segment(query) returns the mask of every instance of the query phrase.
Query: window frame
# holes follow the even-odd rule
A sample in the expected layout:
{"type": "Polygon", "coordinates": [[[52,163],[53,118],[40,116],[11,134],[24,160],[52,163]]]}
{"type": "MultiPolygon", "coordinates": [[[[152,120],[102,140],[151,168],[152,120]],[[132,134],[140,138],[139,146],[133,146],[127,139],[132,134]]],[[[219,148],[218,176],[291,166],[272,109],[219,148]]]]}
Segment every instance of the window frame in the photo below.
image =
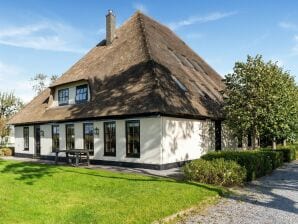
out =
{"type": "Polygon", "coordinates": [[[126,123],[126,157],[131,158],[140,158],[141,145],[140,140],[140,131],[141,133],[140,124],[140,120],[127,120],[126,123]],[[138,153],[128,153],[129,144],[131,144],[128,141],[128,127],[130,123],[138,123],[138,129],[139,127],[138,133],[139,131],[138,136],[138,145],[139,143],[138,149],[138,153]]]}
{"type": "Polygon", "coordinates": [[[69,88],[62,88],[64,89],[59,89],[58,92],[58,105],[60,106],[69,105],[69,88]],[[63,91],[67,92],[67,96],[66,97],[66,95],[60,97],[60,93],[65,92],[63,91]],[[66,100],[62,102],[60,100],[61,98],[65,98],[67,97],[67,102],[66,101],[66,100]]]}
{"type": "MultiPolygon", "coordinates": [[[[116,157],[117,145],[116,146],[117,141],[116,136],[116,122],[114,121],[108,121],[103,123],[104,137],[104,156],[112,156],[116,157]],[[107,147],[106,140],[107,142],[106,135],[107,135],[106,130],[106,125],[110,125],[108,124],[114,124],[114,134],[115,144],[114,142],[115,146],[115,150],[114,152],[108,151],[107,152],[107,148],[106,145],[107,147]]],[[[112,136],[112,141],[108,141],[111,142],[113,141],[113,137],[112,136]]]]}
{"type": "Polygon", "coordinates": [[[29,127],[23,127],[23,138],[24,142],[22,143],[24,143],[23,147],[24,145],[24,150],[22,151],[29,151],[30,145],[30,141],[29,139],[30,135],[29,131],[29,127]],[[25,133],[27,134],[25,137],[25,133]],[[26,129],[26,133],[25,131],[26,129]]]}
{"type": "Polygon", "coordinates": [[[71,149],[75,149],[75,130],[74,124],[66,124],[65,127],[65,136],[66,148],[67,150],[71,149]],[[71,139],[73,139],[73,148],[69,148],[68,146],[70,142],[68,138],[69,137],[68,128],[68,127],[72,127],[73,129],[73,135],[74,137],[72,138],[71,136],[71,139]]]}
{"type": "Polygon", "coordinates": [[[55,151],[60,149],[60,125],[52,125],[52,152],[57,152],[55,151]],[[55,136],[57,137],[58,134],[58,138],[55,140],[58,140],[58,147],[54,147],[54,145],[56,145],[54,137],[55,136]],[[55,132],[54,134],[54,130],[55,128],[59,128],[55,130],[58,130],[58,133],[55,132]]]}
{"type": "Polygon", "coordinates": [[[76,86],[75,102],[77,104],[84,103],[88,101],[89,94],[88,93],[88,84],[81,84],[83,85],[76,86]],[[86,94],[86,98],[86,99],[77,100],[77,96],[81,94],[86,94]],[[81,93],[77,93],[79,92],[77,91],[81,89],[86,89],[86,93],[85,92],[81,93]]]}
{"type": "MultiPolygon", "coordinates": [[[[92,123],[83,123],[83,139],[84,149],[86,150],[90,150],[90,152],[91,150],[90,155],[94,155],[94,124],[92,123]],[[93,146],[92,149],[87,149],[86,144],[86,126],[89,126],[87,125],[92,125],[92,141],[93,139],[92,146],[93,146]]],[[[88,135],[90,135],[89,133],[88,135]]]]}

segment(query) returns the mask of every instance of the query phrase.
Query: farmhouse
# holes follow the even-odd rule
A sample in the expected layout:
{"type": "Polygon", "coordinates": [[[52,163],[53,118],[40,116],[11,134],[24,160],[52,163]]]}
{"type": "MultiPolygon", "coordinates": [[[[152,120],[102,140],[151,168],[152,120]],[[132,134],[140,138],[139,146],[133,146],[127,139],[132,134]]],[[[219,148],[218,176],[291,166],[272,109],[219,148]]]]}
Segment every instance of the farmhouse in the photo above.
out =
{"type": "Polygon", "coordinates": [[[159,169],[164,169],[180,165],[184,162],[198,158],[208,150],[219,150],[227,146],[221,126],[222,117],[221,113],[222,97],[220,93],[223,87],[222,77],[169,29],[140,12],[136,13],[118,29],[116,29],[115,15],[110,10],[106,16],[106,39],[99,43],[48,88],[36,97],[20,112],[9,121],[15,128],[15,156],[38,157],[53,160],[56,150],[75,149],[84,149],[91,150],[91,163],[100,164],[108,164],[159,169]]]}

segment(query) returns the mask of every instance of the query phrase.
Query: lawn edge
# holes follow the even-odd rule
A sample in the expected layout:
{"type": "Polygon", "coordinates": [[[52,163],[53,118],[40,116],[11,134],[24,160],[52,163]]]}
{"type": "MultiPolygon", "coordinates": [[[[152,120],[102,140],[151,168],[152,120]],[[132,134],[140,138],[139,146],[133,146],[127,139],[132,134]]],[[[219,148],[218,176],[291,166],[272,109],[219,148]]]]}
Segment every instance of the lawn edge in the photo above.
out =
{"type": "Polygon", "coordinates": [[[202,212],[206,210],[210,207],[218,203],[222,197],[223,196],[217,195],[215,196],[209,197],[200,202],[200,204],[196,205],[186,209],[182,210],[178,212],[156,221],[152,222],[152,224],[171,224],[183,221],[184,220],[190,215],[195,214],[202,212]]]}

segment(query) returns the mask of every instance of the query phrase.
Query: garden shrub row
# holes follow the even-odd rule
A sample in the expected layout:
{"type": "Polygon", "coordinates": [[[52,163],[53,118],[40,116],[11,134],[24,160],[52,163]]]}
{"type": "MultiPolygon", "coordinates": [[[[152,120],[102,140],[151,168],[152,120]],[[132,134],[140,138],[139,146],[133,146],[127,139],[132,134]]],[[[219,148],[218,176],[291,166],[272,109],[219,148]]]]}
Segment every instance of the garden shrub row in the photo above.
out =
{"type": "Polygon", "coordinates": [[[211,161],[203,160],[204,159],[199,159],[191,162],[185,165],[183,169],[185,176],[188,180],[197,181],[203,183],[212,184],[221,186],[225,186],[242,185],[246,177],[246,170],[234,161],[226,161],[223,159],[215,159],[211,161]]]}
{"type": "Polygon", "coordinates": [[[296,159],[296,154],[297,146],[295,145],[290,145],[288,146],[279,147],[278,146],[277,151],[281,151],[283,153],[284,157],[284,162],[290,162],[296,159]]]}
{"type": "Polygon", "coordinates": [[[250,181],[267,174],[271,173],[274,168],[280,165],[283,160],[282,154],[277,152],[266,150],[262,151],[258,150],[253,151],[227,151],[215,152],[211,152],[201,157],[203,158],[201,159],[210,160],[221,158],[228,161],[234,161],[238,163],[238,164],[246,169],[246,181],[250,181]],[[274,163],[273,160],[271,160],[274,159],[274,163]]]}

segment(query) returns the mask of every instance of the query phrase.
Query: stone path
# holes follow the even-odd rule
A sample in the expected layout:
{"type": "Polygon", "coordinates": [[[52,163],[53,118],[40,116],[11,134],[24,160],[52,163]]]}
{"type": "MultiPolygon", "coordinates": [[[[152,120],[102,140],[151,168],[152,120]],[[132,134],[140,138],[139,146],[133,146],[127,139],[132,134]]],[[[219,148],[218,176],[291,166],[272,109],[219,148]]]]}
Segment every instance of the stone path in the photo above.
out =
{"type": "Polygon", "coordinates": [[[244,188],[236,190],[237,195],[222,199],[218,204],[207,209],[199,214],[192,215],[179,223],[185,224],[204,223],[213,224],[211,223],[230,224],[236,223],[239,224],[272,224],[276,223],[287,224],[298,224],[298,161],[287,164],[273,172],[271,175],[261,178],[251,183],[244,188]]]}

